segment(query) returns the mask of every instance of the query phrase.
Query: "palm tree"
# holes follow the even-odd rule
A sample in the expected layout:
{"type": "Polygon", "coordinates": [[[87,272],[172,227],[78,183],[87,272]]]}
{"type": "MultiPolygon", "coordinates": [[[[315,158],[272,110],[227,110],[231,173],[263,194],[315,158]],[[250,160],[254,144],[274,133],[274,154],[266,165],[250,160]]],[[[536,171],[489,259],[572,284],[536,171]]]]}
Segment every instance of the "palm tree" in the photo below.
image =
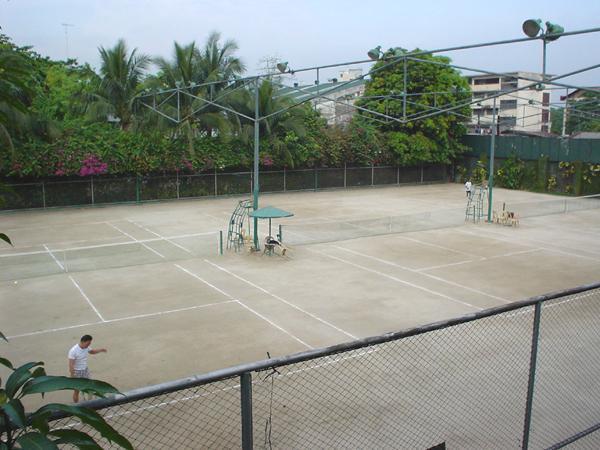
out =
{"type": "Polygon", "coordinates": [[[136,96],[139,92],[143,75],[151,60],[147,55],[138,55],[136,48],[129,54],[124,40],[120,39],[112,49],[99,48],[102,64],[100,71],[101,75],[101,80],[95,95],[95,101],[90,104],[89,112],[96,117],[110,114],[119,119],[121,128],[125,130],[129,129],[134,119],[133,110],[133,103],[136,96]]]}
{"type": "MultiPolygon", "coordinates": [[[[304,123],[305,115],[305,110],[303,106],[294,107],[294,100],[288,96],[281,94],[276,86],[269,80],[265,78],[259,86],[258,92],[259,108],[259,116],[264,117],[282,110],[289,108],[285,111],[274,115],[260,121],[259,130],[261,139],[267,143],[272,153],[287,165],[294,168],[295,156],[286,144],[285,139],[288,132],[292,132],[299,137],[303,137],[306,133],[306,128],[304,123]]],[[[231,103],[234,109],[250,117],[255,117],[255,97],[256,91],[251,89],[240,92],[231,103]]],[[[254,131],[254,122],[237,115],[231,119],[236,123],[239,138],[244,145],[251,146],[253,141],[254,131]]]]}
{"type": "Polygon", "coordinates": [[[27,59],[17,52],[4,36],[0,34],[0,143],[4,143],[11,152],[14,151],[11,135],[9,132],[9,127],[13,129],[16,124],[23,119],[27,112],[26,104],[29,103],[32,91],[28,83],[32,76],[32,69],[27,59]]]}
{"type": "MultiPolygon", "coordinates": [[[[154,59],[155,64],[159,67],[159,74],[160,86],[155,87],[171,89],[178,88],[179,92],[172,100],[170,108],[175,111],[175,101],[179,106],[180,129],[187,135],[189,156],[193,158],[195,153],[193,143],[194,138],[200,131],[208,136],[212,136],[216,130],[221,134],[229,130],[229,122],[223,110],[202,100],[203,97],[211,101],[216,99],[232,80],[238,77],[244,71],[244,66],[239,59],[233,56],[238,47],[234,41],[228,39],[222,47],[219,43],[220,33],[212,32],[201,52],[194,42],[183,46],[175,41],[172,61],[159,57],[154,59]],[[224,81],[215,85],[204,85],[206,82],[224,81]]],[[[227,104],[226,98],[221,104],[227,104]]]]}

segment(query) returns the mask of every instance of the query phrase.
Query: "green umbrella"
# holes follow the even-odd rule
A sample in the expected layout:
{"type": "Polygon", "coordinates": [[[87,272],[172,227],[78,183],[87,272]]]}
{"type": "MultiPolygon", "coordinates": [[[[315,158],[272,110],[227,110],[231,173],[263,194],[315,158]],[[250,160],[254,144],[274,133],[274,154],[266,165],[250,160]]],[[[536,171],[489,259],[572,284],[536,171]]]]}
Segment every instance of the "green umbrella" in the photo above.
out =
{"type": "Polygon", "coordinates": [[[294,215],[293,213],[285,211],[274,207],[268,206],[263,208],[258,209],[252,212],[250,212],[249,216],[254,217],[261,219],[269,219],[269,236],[272,236],[271,231],[271,222],[273,218],[277,218],[290,217],[294,215]]]}

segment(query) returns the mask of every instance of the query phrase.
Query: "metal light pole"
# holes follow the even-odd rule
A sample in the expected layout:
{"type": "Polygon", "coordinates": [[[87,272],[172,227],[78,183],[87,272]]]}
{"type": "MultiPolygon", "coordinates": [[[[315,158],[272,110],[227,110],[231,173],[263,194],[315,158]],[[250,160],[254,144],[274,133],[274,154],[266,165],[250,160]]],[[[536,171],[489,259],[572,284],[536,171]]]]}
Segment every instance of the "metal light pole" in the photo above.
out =
{"type": "MultiPolygon", "coordinates": [[[[259,77],[255,77],[255,107],[254,130],[254,160],[253,183],[253,209],[255,212],[258,208],[259,196],[259,77]]],[[[258,227],[258,218],[254,216],[254,244],[255,250],[259,250],[258,227]]]]}
{"type": "Polygon", "coordinates": [[[562,129],[561,136],[564,137],[566,136],[567,113],[568,109],[568,100],[569,90],[567,87],[565,98],[565,103],[563,111],[562,125],[562,129]]]}
{"type": "Polygon", "coordinates": [[[493,100],[492,123],[492,131],[490,145],[490,155],[489,172],[488,187],[489,191],[488,196],[488,215],[487,220],[490,224],[492,220],[492,208],[493,192],[494,170],[495,146],[496,122],[496,100],[495,96],[493,100]]]}

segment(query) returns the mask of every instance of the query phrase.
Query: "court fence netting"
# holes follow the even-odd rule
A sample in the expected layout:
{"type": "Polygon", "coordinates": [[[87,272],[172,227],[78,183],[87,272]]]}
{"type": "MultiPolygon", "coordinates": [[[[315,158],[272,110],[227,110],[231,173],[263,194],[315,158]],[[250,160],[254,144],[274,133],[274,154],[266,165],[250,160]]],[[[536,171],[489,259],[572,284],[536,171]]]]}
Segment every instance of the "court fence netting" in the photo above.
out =
{"type": "MultiPolygon", "coordinates": [[[[138,449],[179,448],[427,448],[444,443],[447,447],[464,449],[559,448],[575,443],[575,448],[599,448],[600,441],[600,282],[524,300],[445,321],[287,356],[268,359],[131,391],[113,398],[99,399],[87,402],[138,449]]],[[[88,431],[104,447],[111,448],[100,436],[72,417],[55,416],[51,426],[88,431]]]]}
{"type": "MultiPolygon", "coordinates": [[[[101,204],[145,202],[149,201],[198,198],[249,194],[252,190],[252,171],[243,172],[223,173],[215,171],[211,173],[191,174],[178,173],[162,175],[113,177],[109,176],[100,176],[62,180],[53,179],[25,183],[5,181],[3,194],[4,200],[3,210],[95,205],[101,204]]],[[[451,177],[452,167],[444,164],[430,164],[412,167],[384,167],[378,166],[360,167],[322,168],[291,170],[261,170],[259,178],[260,191],[265,193],[295,191],[407,184],[422,184],[448,181],[451,177]]]]}

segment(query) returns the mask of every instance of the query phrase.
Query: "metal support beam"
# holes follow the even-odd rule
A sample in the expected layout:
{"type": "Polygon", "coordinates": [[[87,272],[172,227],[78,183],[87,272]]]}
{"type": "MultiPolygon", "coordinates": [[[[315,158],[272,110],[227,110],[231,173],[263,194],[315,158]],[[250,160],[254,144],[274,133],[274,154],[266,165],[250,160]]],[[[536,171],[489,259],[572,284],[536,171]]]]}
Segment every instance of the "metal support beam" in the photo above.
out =
{"type": "Polygon", "coordinates": [[[492,118],[490,148],[489,175],[488,173],[488,209],[487,220],[490,224],[492,220],[493,196],[494,168],[495,148],[495,135],[497,130],[496,127],[496,98],[494,98],[493,105],[492,118]]]}
{"type": "Polygon", "coordinates": [[[245,372],[240,375],[241,389],[241,414],[242,436],[242,450],[253,450],[253,431],[252,408],[252,377],[251,372],[245,372]]]}
{"type": "Polygon", "coordinates": [[[537,360],[537,356],[539,341],[539,331],[540,327],[542,303],[538,301],[535,305],[531,347],[530,362],[529,377],[524,424],[522,447],[523,450],[527,450],[529,446],[529,440],[532,414],[533,400],[533,396],[535,380],[537,360]]]}
{"type": "MultiPolygon", "coordinates": [[[[259,123],[259,87],[260,89],[259,81],[259,77],[255,77],[255,107],[254,130],[254,159],[253,182],[253,210],[256,211],[259,206],[259,123]]],[[[254,217],[254,247],[257,251],[260,249],[258,235],[258,218],[254,217]]]]}

